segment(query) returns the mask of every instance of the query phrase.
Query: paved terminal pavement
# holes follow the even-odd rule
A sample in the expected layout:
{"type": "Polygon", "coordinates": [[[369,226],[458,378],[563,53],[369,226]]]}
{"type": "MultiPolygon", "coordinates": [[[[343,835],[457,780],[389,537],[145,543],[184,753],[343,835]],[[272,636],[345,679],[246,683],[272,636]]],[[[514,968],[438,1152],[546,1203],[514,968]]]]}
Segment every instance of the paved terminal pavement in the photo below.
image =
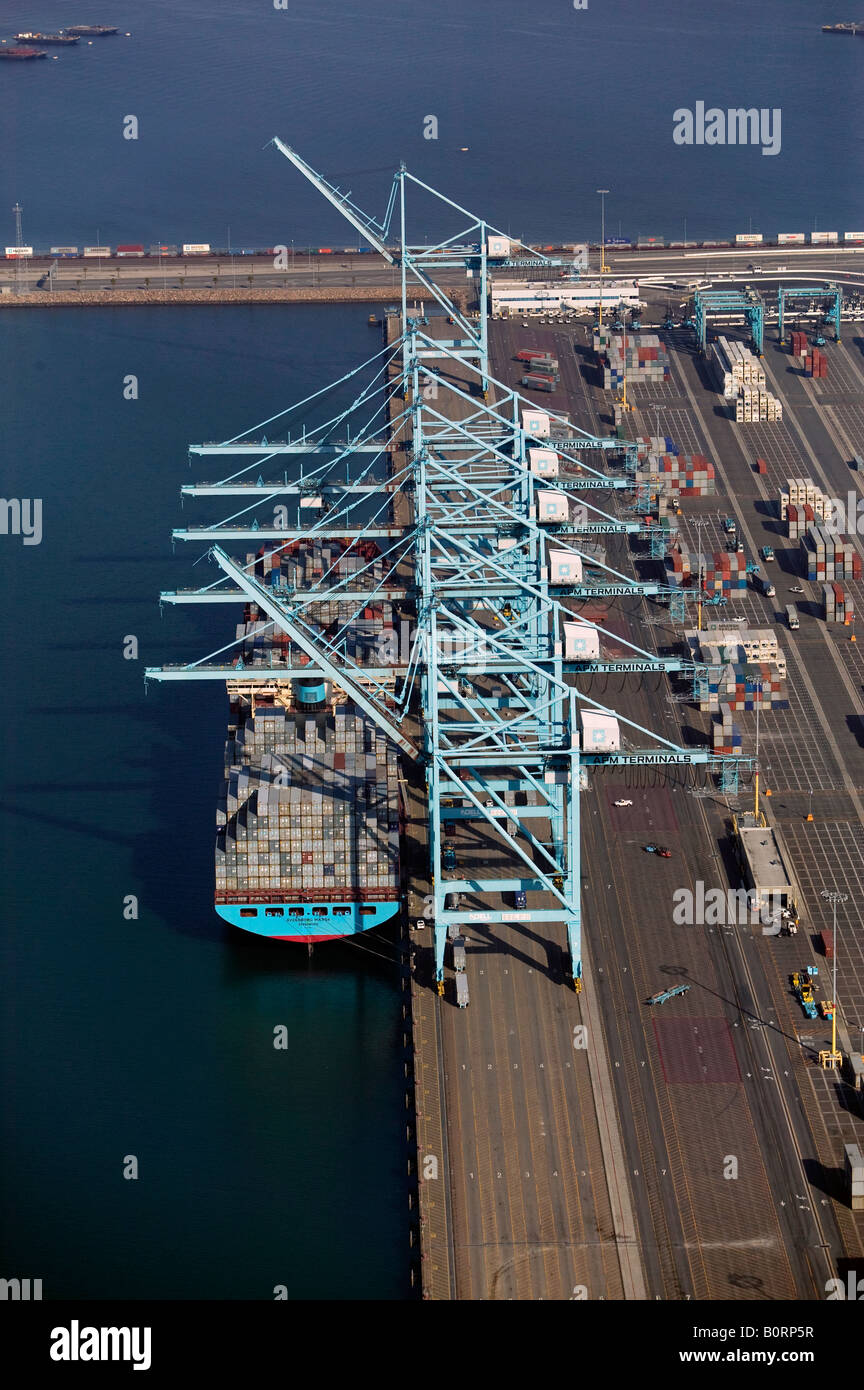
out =
{"type": "MultiPolygon", "coordinates": [[[[802,930],[796,938],[765,938],[739,926],[693,927],[672,924],[672,893],[679,886],[738,886],[729,837],[732,811],[752,804],[750,787],[729,799],[687,774],[594,772],[582,800],[585,990],[578,1000],[564,985],[563,932],[533,932],[528,923],[468,932],[471,1005],[466,1012],[432,1000],[415,931],[415,999],[435,1022],[450,1179],[451,1298],[569,1298],[582,1285],[590,1298],[818,1299],[841,1258],[864,1258],[864,1222],[850,1213],[837,1186],[843,1143],[864,1136],[860,1101],[840,1079],[815,1065],[816,1052],[830,1040],[830,1025],[806,1020],[789,990],[790,971],[818,962],[811,937],[830,921],[819,888],[836,885],[851,895],[837,919],[841,945],[838,992],[851,1036],[864,1021],[864,943],[855,908],[864,872],[862,655],[843,630],[828,631],[803,600],[801,631],[781,636],[789,660],[791,709],[762,715],[759,760],[771,808],[793,853],[803,899],[802,930]],[[644,999],[667,984],[687,982],[690,993],[652,1012],[644,999]],[[648,840],[669,843],[674,857],[661,861],[641,849],[648,840]],[[572,1048],[573,1027],[588,1025],[587,1057],[572,1048]],[[635,1230],[615,1232],[616,1206],[631,1213],[635,1230]],[[623,793],[635,802],[630,810],[613,807],[623,793]]],[[[775,546],[775,601],[749,591],[735,608],[763,626],[774,621],[796,576],[794,550],[767,506],[787,475],[808,475],[833,494],[850,485],[847,455],[864,447],[864,360],[853,330],[844,346],[828,345],[828,381],[810,382],[789,371],[789,358],[768,343],[765,365],[787,409],[782,425],[738,426],[725,418],[693,352],[692,335],[675,332],[671,380],[631,390],[633,433],[668,433],[683,449],[704,452],[718,467],[718,497],[685,503],[680,531],[695,544],[695,518],[721,549],[721,516],[735,514],[750,559],[764,542],[775,546]],[[757,454],[770,462],[767,480],[752,471],[757,454]]],[[[540,398],[601,435],[611,431],[610,402],[589,359],[587,332],[576,325],[495,323],[491,331],[494,376],[513,385],[523,370],[512,359],[520,346],[552,346],[561,364],[560,391],[540,398]]],[[[708,718],[680,700],[666,676],[580,676],[580,688],[645,726],[684,743],[704,740],[708,718]]],[[[667,610],[647,600],[577,606],[579,611],[645,647],[668,648],[676,639],[667,610]]],[[[626,571],[633,563],[626,538],[607,537],[609,563],[626,571]]],[[[753,716],[741,715],[746,754],[753,751],[753,716]]],[[[614,510],[618,494],[592,493],[590,500],[614,510]]]]}

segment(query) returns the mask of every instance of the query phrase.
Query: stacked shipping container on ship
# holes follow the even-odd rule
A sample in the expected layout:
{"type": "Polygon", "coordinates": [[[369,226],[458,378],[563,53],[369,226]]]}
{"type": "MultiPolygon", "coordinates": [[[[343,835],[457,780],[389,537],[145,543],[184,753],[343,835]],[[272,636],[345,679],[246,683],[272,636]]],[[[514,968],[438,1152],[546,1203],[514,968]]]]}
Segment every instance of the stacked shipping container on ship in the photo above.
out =
{"type": "MultiPolygon", "coordinates": [[[[398,910],[400,817],[397,752],[358,707],[318,676],[270,686],[244,684],[242,672],[249,668],[306,667],[310,659],[251,602],[237,631],[240,647],[236,678],[227,682],[232,715],[225,755],[225,787],[217,818],[215,910],[230,924],[276,939],[312,942],[352,935],[384,922],[398,910]]],[[[300,541],[276,550],[271,544],[246,559],[251,572],[275,592],[286,586],[313,584],[327,573],[371,586],[384,580],[383,563],[372,544],[348,553],[341,541],[300,541]]],[[[323,635],[360,666],[381,663],[380,642],[393,636],[391,605],[385,602],[367,606],[356,618],[357,605],[346,599],[307,605],[303,620],[309,630],[323,635]]]]}
{"type": "Polygon", "coordinates": [[[854,604],[851,596],[846,595],[845,591],[839,583],[833,582],[822,584],[823,608],[823,615],[827,623],[840,623],[847,626],[853,625],[854,620],[854,604]]]}
{"type": "Polygon", "coordinates": [[[822,522],[813,522],[807,527],[807,531],[799,540],[806,568],[807,579],[831,582],[836,579],[860,579],[862,572],[861,559],[850,542],[831,532],[822,522]]]}

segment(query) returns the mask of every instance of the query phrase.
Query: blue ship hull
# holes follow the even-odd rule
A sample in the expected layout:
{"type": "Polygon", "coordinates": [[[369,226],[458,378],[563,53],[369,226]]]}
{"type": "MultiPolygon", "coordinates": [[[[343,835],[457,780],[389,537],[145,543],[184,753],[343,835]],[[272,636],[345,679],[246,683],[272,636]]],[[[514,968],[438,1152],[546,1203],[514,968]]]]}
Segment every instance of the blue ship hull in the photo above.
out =
{"type": "Polygon", "coordinates": [[[217,904],[215,910],[228,924],[260,936],[308,944],[359,934],[378,926],[395,915],[399,907],[399,901],[380,902],[310,903],[301,904],[249,903],[217,904]]]}

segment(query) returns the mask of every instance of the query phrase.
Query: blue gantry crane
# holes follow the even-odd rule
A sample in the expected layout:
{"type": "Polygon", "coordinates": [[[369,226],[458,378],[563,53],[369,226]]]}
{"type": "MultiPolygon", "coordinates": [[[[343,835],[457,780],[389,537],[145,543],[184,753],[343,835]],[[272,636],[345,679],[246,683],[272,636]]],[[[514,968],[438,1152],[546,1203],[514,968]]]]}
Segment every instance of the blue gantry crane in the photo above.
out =
{"type": "Polygon", "coordinates": [[[784,331],[787,306],[791,303],[804,299],[810,302],[821,302],[828,306],[823,317],[825,322],[832,325],[836,343],[841,341],[842,290],[836,285],[830,284],[819,287],[805,287],[795,286],[778,288],[778,341],[782,343],[786,340],[784,331]]]}
{"type": "Polygon", "coordinates": [[[254,603],[266,623],[283,631],[306,661],[244,670],[233,641],[194,663],[147,669],[147,679],[242,681],[257,689],[277,689],[298,679],[330,681],[352,698],[402,752],[425,769],[437,981],[443,990],[444,949],[449,925],[512,920],[509,895],[532,894],[528,917],[537,924],[564,923],[574,988],[582,988],[579,801],[586,769],[607,767],[704,768],[719,775],[730,761],[705,749],[685,748],[607,707],[576,686],[576,677],[597,672],[700,671],[695,663],[659,656],[571,612],[566,599],[623,596],[681,599],[668,585],[636,582],[585,548],[590,534],[647,534],[644,521],[620,519],[589,501],[591,490],[633,488],[636,445],[591,435],[552,410],[542,410],[490,374],[486,320],[486,269],[507,239],[402,168],[397,173],[384,219],[375,222],[278,139],[275,145],[387,260],[402,265],[401,327],[384,348],[331,386],[356,391],[352,402],[319,425],[277,440],[292,415],[322,403],[327,387],[228,441],[194,446],[189,452],[231,470],[217,481],[186,485],[184,498],[229,500],[234,510],[219,523],[175,530],[174,540],[204,542],[220,574],[210,585],[162,594],[163,603],[254,603]],[[409,646],[379,663],[357,664],[340,635],[310,623],[307,608],[328,598],[362,607],[386,596],[413,608],[409,646]],[[327,572],[296,588],[262,583],[251,565],[231,558],[233,543],[271,541],[282,545],[309,538],[338,538],[353,548],[361,563],[349,580],[327,572]],[[468,234],[429,246],[415,245],[407,235],[406,188],[411,183],[471,220],[468,234]],[[479,272],[480,314],[471,318],[433,274],[457,257],[479,272]],[[455,819],[482,825],[486,846],[481,852],[442,846],[443,824],[455,819]],[[580,651],[578,638],[587,633],[612,639],[628,653],[618,661],[580,651]],[[443,312],[435,323],[411,309],[411,279],[421,282],[443,312]],[[363,559],[370,546],[387,563],[373,584],[363,559]],[[594,715],[605,716],[616,735],[598,743],[594,715]],[[396,209],[400,223],[398,250],[387,243],[396,209]],[[453,904],[455,895],[471,895],[471,910],[453,904]],[[608,471],[624,459],[625,477],[608,471]]]}
{"type": "Polygon", "coordinates": [[[706,352],[708,323],[711,318],[717,317],[744,320],[749,324],[754,349],[759,356],[763,356],[764,342],[764,305],[760,296],[753,290],[715,289],[697,289],[694,294],[694,314],[697,342],[701,352],[706,352]]]}

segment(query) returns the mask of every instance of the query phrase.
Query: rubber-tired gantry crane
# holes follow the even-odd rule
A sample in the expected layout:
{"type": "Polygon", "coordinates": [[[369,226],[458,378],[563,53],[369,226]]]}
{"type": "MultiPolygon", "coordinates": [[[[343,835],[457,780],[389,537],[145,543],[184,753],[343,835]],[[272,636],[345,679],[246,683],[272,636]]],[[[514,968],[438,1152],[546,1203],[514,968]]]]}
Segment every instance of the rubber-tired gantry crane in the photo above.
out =
{"type": "MultiPolygon", "coordinates": [[[[225,443],[193,446],[192,454],[245,461],[220,482],[185,486],[184,496],[237,498],[239,509],[220,524],[174,531],[175,540],[207,542],[221,574],[212,586],[161,594],[170,603],[254,603],[308,660],[301,665],[246,669],[243,679],[262,688],[297,679],[331,681],[358,704],[402,751],[425,768],[437,979],[441,991],[448,926],[467,921],[491,924],[526,916],[534,923],[564,923],[574,987],[582,988],[579,795],[587,767],[636,765],[702,767],[718,773],[730,759],[682,746],[612,711],[575,687],[576,674],[595,671],[697,670],[691,661],[663,658],[576,616],[563,599],[670,593],[661,583],[637,583],[579,546],[582,535],[614,532],[644,534],[643,522],[620,520],[588,501],[592,489],[633,488],[633,479],[606,471],[609,459],[635,470],[635,446],[583,432],[555,412],[539,410],[489,372],[485,286],[488,265],[503,240],[501,234],[400,167],[381,223],[367,216],[279,139],[275,145],[387,260],[401,263],[401,334],[380,353],[331,385],[343,388],[362,372],[372,373],[349,407],[295,439],[270,444],[260,432],[322,398],[321,391],[225,443]],[[339,539],[362,555],[369,541],[385,560],[384,580],[364,581],[364,563],[350,581],[328,573],[295,590],[259,583],[253,567],[230,558],[226,542],[274,540],[285,546],[300,538],[339,539]],[[411,650],[380,664],[357,665],[340,641],[309,622],[305,609],[325,599],[353,604],[358,617],[366,604],[388,597],[413,607],[411,650]],[[407,237],[406,191],[413,184],[470,220],[468,230],[432,246],[414,246],[407,237]],[[453,263],[452,246],[479,275],[480,317],[470,317],[432,276],[436,266],[453,263]],[[443,847],[443,826],[452,819],[481,825],[487,842],[454,867],[455,851],[443,847]],[[412,277],[423,285],[461,336],[433,336],[428,319],[410,308],[412,277]],[[599,639],[608,635],[628,656],[611,662],[599,656],[599,639]],[[503,897],[531,893],[531,905],[515,915],[503,897]],[[401,220],[398,249],[386,244],[395,207],[401,220]],[[283,478],[265,482],[262,470],[276,459],[283,478]],[[276,502],[273,524],[261,523],[256,510],[276,502]],[[471,911],[451,905],[450,894],[472,895],[471,911]]],[[[148,669],[148,680],[232,680],[241,668],[232,642],[196,663],[148,669]]]]}

